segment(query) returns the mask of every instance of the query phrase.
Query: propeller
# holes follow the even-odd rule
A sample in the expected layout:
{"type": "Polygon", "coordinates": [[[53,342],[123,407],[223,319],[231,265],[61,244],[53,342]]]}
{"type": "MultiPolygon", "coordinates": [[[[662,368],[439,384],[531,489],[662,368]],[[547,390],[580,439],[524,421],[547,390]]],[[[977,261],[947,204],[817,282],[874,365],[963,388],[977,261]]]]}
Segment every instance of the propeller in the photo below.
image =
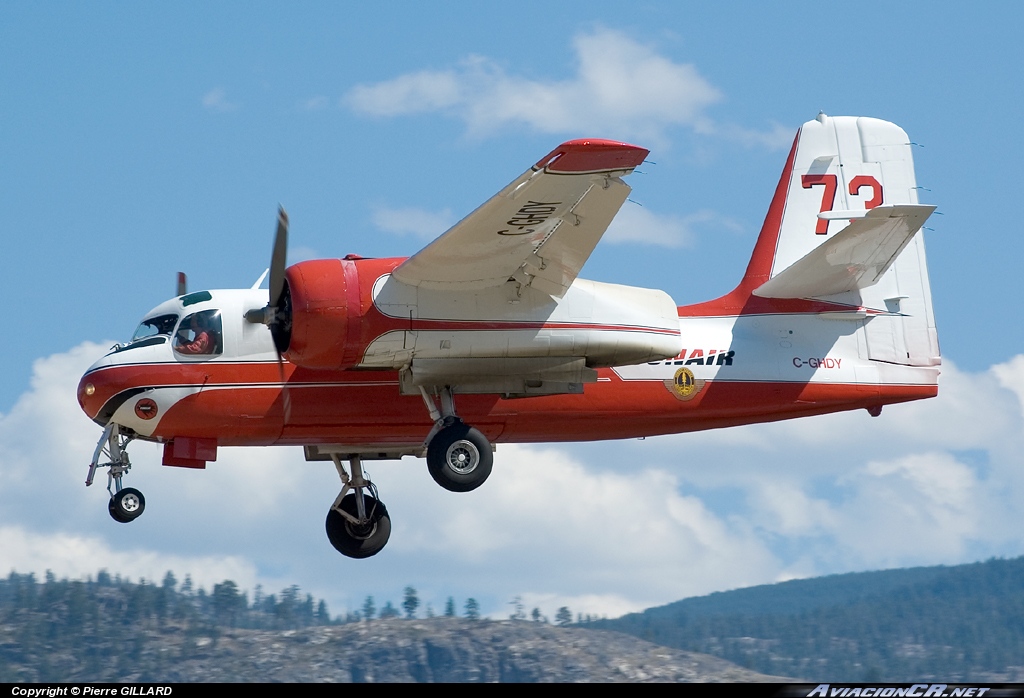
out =
{"type": "Polygon", "coordinates": [[[285,286],[285,275],[288,231],[288,217],[283,207],[279,206],[277,226],[271,260],[269,289],[270,293],[269,307],[278,311],[285,286]]]}
{"type": "Polygon", "coordinates": [[[179,271],[177,274],[177,296],[182,296],[187,294],[187,278],[185,273],[179,271]]]}
{"type": "Polygon", "coordinates": [[[270,329],[274,342],[282,388],[285,424],[290,420],[291,404],[285,376],[283,354],[287,349],[290,342],[291,326],[291,298],[285,278],[288,230],[289,223],[287,212],[279,205],[277,225],[271,258],[269,288],[269,303],[265,308],[246,311],[245,318],[248,322],[266,324],[270,329]]]}
{"type": "Polygon", "coordinates": [[[245,317],[248,322],[266,324],[271,330],[274,339],[275,347],[279,355],[286,351],[290,341],[291,325],[291,300],[285,278],[288,231],[288,216],[283,207],[279,206],[277,224],[269,272],[269,304],[261,309],[254,309],[246,312],[245,317]]]}

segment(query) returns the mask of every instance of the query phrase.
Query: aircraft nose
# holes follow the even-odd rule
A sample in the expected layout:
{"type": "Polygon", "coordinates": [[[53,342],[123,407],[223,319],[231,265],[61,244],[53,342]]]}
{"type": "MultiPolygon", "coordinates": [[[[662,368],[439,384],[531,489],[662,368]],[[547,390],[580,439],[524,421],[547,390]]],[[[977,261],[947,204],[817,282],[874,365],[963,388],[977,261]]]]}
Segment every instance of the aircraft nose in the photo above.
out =
{"type": "Polygon", "coordinates": [[[80,380],[77,391],[78,402],[83,411],[91,418],[95,417],[102,405],[102,401],[97,395],[97,388],[95,382],[95,377],[90,373],[86,373],[80,380]]]}
{"type": "Polygon", "coordinates": [[[77,396],[80,407],[88,417],[102,426],[106,425],[109,415],[106,418],[99,416],[105,404],[118,392],[119,388],[112,379],[111,371],[90,369],[81,377],[77,391],[77,396]]]}

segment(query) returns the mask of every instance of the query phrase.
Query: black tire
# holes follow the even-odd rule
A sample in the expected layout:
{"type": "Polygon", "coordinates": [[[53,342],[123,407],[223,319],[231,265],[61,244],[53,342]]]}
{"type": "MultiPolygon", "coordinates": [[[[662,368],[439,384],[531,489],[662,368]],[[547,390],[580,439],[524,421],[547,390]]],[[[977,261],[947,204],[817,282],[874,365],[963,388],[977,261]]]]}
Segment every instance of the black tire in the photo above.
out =
{"type": "MultiPolygon", "coordinates": [[[[382,502],[364,494],[364,502],[365,510],[370,519],[369,523],[363,526],[354,525],[332,508],[328,512],[325,524],[327,536],[333,547],[347,557],[361,559],[373,556],[384,548],[390,536],[391,524],[386,508],[382,502]]],[[[342,499],[340,508],[353,517],[357,517],[356,494],[351,492],[342,499]]]]}
{"type": "Polygon", "coordinates": [[[115,520],[124,523],[130,522],[141,516],[145,509],[145,498],[139,490],[132,488],[124,488],[115,494],[110,501],[108,509],[115,520]]]}
{"type": "Polygon", "coordinates": [[[480,431],[459,421],[440,430],[431,440],[427,448],[427,466],[432,477],[441,487],[454,492],[468,492],[481,486],[491,473],[493,457],[490,443],[480,431]]]}
{"type": "Polygon", "coordinates": [[[122,517],[118,512],[114,504],[113,497],[108,502],[108,512],[112,518],[116,521],[120,523],[128,523],[130,520],[122,517]]]}

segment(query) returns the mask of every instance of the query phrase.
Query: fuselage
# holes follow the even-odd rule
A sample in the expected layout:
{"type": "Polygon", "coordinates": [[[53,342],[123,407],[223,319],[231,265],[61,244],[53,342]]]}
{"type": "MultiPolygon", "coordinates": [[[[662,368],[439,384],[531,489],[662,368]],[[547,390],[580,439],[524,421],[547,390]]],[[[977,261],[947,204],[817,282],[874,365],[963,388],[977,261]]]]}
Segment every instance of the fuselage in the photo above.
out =
{"type": "MultiPolygon", "coordinates": [[[[396,346],[430,336],[431,347],[497,336],[507,344],[541,342],[554,355],[571,355],[583,335],[596,347],[602,337],[651,336],[661,355],[654,360],[597,369],[597,381],[585,384],[582,393],[506,399],[496,394],[457,394],[457,413],[494,443],[601,440],[693,431],[862,408],[873,410],[887,404],[937,395],[938,367],[879,361],[866,325],[881,322],[851,308],[766,300],[740,311],[716,303],[677,308],[678,335],[657,327],[595,322],[568,317],[513,326],[459,321],[444,325],[428,318],[415,318],[421,324],[395,329],[393,316],[381,312],[380,336],[369,340],[396,346]]],[[[102,426],[112,420],[144,439],[165,442],[182,436],[213,440],[223,446],[340,444],[421,445],[434,424],[419,395],[401,394],[399,369],[374,358],[345,369],[310,369],[279,359],[268,327],[244,320],[245,312],[267,304],[266,290],[229,290],[196,293],[166,301],[146,316],[150,334],[118,347],[94,364],[82,378],[77,395],[84,411],[102,426]],[[217,352],[196,354],[179,350],[195,333],[186,332],[191,317],[218,318],[217,352]]]]}

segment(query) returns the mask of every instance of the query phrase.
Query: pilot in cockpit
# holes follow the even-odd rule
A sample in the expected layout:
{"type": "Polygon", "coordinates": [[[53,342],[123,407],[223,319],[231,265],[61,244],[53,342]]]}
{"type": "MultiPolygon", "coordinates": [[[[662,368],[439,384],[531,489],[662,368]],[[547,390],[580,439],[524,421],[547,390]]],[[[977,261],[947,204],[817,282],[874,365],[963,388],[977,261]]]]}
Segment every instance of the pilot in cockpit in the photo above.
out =
{"type": "Polygon", "coordinates": [[[219,315],[214,311],[206,311],[193,314],[186,321],[182,321],[174,341],[174,348],[178,353],[193,355],[213,354],[219,352],[219,315]]]}

